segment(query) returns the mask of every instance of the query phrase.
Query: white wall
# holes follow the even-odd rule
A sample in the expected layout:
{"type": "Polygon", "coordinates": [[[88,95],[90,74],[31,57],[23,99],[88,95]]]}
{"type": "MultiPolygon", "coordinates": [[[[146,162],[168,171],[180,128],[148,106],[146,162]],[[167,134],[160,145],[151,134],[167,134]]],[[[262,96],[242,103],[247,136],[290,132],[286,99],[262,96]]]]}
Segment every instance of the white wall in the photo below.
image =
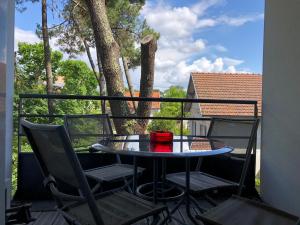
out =
{"type": "Polygon", "coordinates": [[[300,20],[300,0],[266,0],[265,19],[264,53],[263,74],[263,110],[262,133],[261,172],[261,177],[262,181],[261,186],[262,196],[265,201],[275,206],[293,213],[300,216],[300,131],[299,127],[300,123],[300,20]]]}
{"type": "Polygon", "coordinates": [[[14,53],[14,8],[14,0],[1,0],[0,3],[0,69],[0,224],[4,224],[5,214],[5,206],[9,205],[10,200],[11,158],[12,123],[12,105],[13,95],[14,53]]]}

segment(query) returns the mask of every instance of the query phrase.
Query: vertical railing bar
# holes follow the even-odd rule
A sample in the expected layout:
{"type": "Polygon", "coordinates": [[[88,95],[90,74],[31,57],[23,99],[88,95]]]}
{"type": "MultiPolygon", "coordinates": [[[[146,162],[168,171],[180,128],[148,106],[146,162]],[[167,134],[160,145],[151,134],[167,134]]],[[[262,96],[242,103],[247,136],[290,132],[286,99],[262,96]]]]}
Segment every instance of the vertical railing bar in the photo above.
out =
{"type": "Polygon", "coordinates": [[[181,152],[183,149],[183,116],[184,112],[183,101],[181,101],[181,113],[180,128],[180,133],[181,143],[180,141],[181,145],[181,152]]]}
{"type": "Polygon", "coordinates": [[[181,139],[183,135],[183,121],[184,111],[183,106],[183,102],[181,102],[181,120],[180,118],[181,126],[181,132],[180,130],[181,134],[181,139]]]}
{"type": "Polygon", "coordinates": [[[18,112],[18,130],[17,128],[18,135],[17,133],[18,137],[17,135],[18,139],[18,155],[21,151],[21,144],[20,129],[20,119],[21,121],[20,115],[22,114],[22,110],[23,100],[22,98],[19,99],[18,112]]]}
{"type": "Polygon", "coordinates": [[[18,161],[17,165],[17,190],[21,185],[20,179],[18,179],[20,177],[21,165],[19,162],[20,155],[21,151],[21,144],[20,127],[20,120],[21,120],[20,116],[22,112],[23,98],[21,97],[19,98],[18,113],[18,120],[17,137],[18,144],[17,163],[18,161]]]}
{"type": "Polygon", "coordinates": [[[106,100],[103,100],[103,104],[104,108],[103,106],[104,111],[103,114],[106,114],[106,100]]]}
{"type": "MultiPolygon", "coordinates": [[[[257,149],[257,134],[258,128],[257,130],[254,137],[253,151],[254,161],[254,174],[256,178],[256,165],[257,149]]],[[[254,113],[255,119],[258,119],[258,108],[257,101],[254,105],[254,113]]]]}

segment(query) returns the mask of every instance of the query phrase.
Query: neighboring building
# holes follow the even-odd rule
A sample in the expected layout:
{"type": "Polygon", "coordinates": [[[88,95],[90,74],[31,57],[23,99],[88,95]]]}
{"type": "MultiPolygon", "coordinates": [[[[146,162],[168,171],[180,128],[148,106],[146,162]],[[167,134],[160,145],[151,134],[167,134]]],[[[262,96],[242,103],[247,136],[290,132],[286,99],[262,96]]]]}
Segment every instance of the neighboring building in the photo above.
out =
{"type": "MultiPolygon", "coordinates": [[[[151,113],[150,117],[151,115],[152,117],[154,113],[160,111],[160,102],[152,102],[151,113]]],[[[159,90],[153,90],[152,95],[153,98],[160,98],[160,94],[159,90]]],[[[133,102],[132,101],[128,101],[128,105],[131,112],[134,112],[133,102]]],[[[134,91],[134,97],[140,97],[140,92],[138,91],[134,91]]],[[[125,94],[126,97],[131,97],[130,92],[128,91],[126,91],[125,94]]],[[[136,106],[138,103],[139,102],[136,102],[136,106]]]]}
{"type": "Polygon", "coordinates": [[[64,76],[57,76],[55,81],[54,82],[53,86],[57,88],[63,88],[65,84],[65,80],[64,76]]]}
{"type": "MultiPolygon", "coordinates": [[[[65,79],[64,76],[58,76],[60,75],[56,76],[54,82],[53,81],[53,86],[56,90],[60,90],[64,87],[65,83],[65,79]]],[[[47,82],[46,81],[42,81],[42,84],[46,86],[47,84],[47,82]]]]}
{"type": "MultiPolygon", "coordinates": [[[[262,76],[259,74],[243,74],[221,73],[191,73],[190,79],[187,91],[187,98],[212,99],[222,99],[245,100],[258,100],[258,116],[261,117],[262,93],[262,76]]],[[[254,115],[254,107],[250,105],[214,104],[203,103],[199,104],[185,104],[185,111],[189,112],[191,117],[223,117],[246,118],[254,115]]],[[[206,135],[210,124],[210,121],[189,121],[189,128],[193,135],[206,135]]],[[[257,140],[258,140],[258,148],[260,148],[261,130],[259,125],[257,140]]]]}

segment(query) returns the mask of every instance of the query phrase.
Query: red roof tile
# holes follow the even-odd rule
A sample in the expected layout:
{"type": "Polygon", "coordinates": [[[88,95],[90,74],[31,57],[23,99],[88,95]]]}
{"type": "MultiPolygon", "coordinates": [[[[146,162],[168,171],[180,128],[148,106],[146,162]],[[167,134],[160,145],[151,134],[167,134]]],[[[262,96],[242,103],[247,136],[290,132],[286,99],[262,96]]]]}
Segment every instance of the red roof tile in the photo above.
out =
{"type": "MultiPolygon", "coordinates": [[[[258,111],[259,117],[261,114],[262,92],[262,76],[258,74],[242,74],[220,73],[193,73],[191,74],[197,96],[198,98],[211,99],[250,100],[254,100],[258,101],[258,111]]],[[[201,114],[204,116],[249,116],[253,115],[254,110],[252,105],[243,105],[221,104],[213,104],[201,103],[201,114]]]]}
{"type": "MultiPolygon", "coordinates": [[[[159,110],[160,108],[160,102],[152,102],[152,110],[159,110]]],[[[155,98],[160,98],[160,92],[155,90],[152,93],[152,97],[155,98]]],[[[134,93],[134,97],[138,97],[140,96],[140,92],[139,91],[135,91],[134,93]]],[[[129,100],[128,105],[131,110],[133,108],[133,104],[132,101],[130,101],[129,100]]],[[[130,92],[128,91],[126,91],[125,94],[126,97],[131,97],[130,92]]]]}

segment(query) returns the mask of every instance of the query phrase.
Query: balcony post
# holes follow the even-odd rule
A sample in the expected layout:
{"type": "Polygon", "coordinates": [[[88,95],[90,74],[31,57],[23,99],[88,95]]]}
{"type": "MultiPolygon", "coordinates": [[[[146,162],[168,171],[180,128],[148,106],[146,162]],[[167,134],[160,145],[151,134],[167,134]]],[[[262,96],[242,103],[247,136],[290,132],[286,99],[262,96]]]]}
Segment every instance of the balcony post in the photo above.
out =
{"type": "Polygon", "coordinates": [[[288,211],[300,217],[300,181],[299,177],[300,165],[300,106],[299,102],[300,92],[300,78],[299,74],[300,68],[300,13],[300,0],[267,0],[265,10],[264,58],[263,67],[263,105],[261,165],[261,191],[263,200],[278,208],[288,211]]]}
{"type": "Polygon", "coordinates": [[[1,15],[0,24],[0,224],[5,224],[5,208],[9,207],[11,196],[11,165],[12,143],[12,139],[13,129],[12,125],[13,99],[14,58],[14,13],[15,7],[14,0],[0,0],[0,17],[1,15]]]}

